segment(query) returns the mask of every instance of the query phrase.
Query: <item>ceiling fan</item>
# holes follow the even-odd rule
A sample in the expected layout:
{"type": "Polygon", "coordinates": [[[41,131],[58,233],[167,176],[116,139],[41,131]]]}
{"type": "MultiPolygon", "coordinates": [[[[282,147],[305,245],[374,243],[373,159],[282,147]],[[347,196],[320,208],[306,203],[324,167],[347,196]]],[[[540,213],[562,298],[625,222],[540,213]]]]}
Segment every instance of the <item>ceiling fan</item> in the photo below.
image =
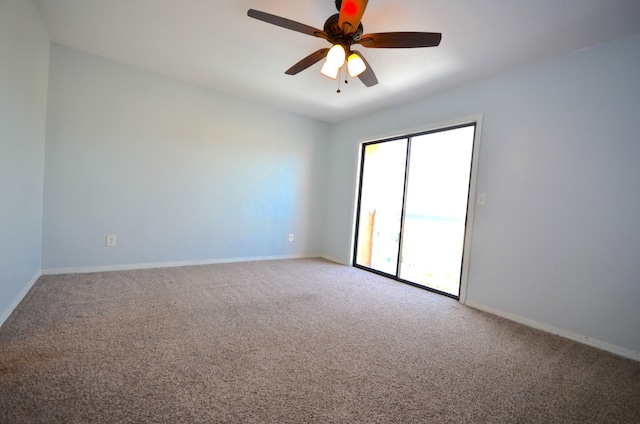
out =
{"type": "Polygon", "coordinates": [[[339,13],[333,15],[327,19],[322,30],[278,16],[252,9],[248,9],[248,16],[268,23],[305,34],[324,39],[332,44],[332,48],[323,48],[307,56],[291,67],[285,73],[289,75],[295,75],[325,58],[321,73],[326,76],[333,79],[337,78],[346,61],[348,74],[353,78],[358,77],[368,88],[378,83],[377,77],[362,54],[356,50],[352,50],[352,46],[358,44],[368,48],[405,48],[434,47],[440,44],[442,34],[430,32],[389,32],[365,34],[361,20],[369,0],[334,0],[339,13]]]}

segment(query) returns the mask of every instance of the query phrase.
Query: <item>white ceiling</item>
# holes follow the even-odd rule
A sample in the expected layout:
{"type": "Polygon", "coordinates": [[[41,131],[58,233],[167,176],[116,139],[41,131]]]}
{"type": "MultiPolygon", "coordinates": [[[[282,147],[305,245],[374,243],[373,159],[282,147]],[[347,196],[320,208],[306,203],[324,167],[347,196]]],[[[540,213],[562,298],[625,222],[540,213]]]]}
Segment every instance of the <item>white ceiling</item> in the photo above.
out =
{"type": "Polygon", "coordinates": [[[440,47],[413,49],[358,49],[364,54],[379,79],[378,85],[367,89],[359,80],[353,80],[337,94],[337,82],[320,75],[321,62],[295,76],[284,75],[284,71],[310,53],[329,44],[324,40],[288,30],[247,17],[247,10],[251,8],[288,18],[321,29],[329,16],[337,12],[333,0],[76,0],[36,0],[53,41],[203,86],[328,122],[337,122],[412,100],[481,78],[537,62],[566,53],[640,32],[640,0],[370,0],[363,21],[365,32],[414,31],[442,32],[443,36],[440,47]]]}

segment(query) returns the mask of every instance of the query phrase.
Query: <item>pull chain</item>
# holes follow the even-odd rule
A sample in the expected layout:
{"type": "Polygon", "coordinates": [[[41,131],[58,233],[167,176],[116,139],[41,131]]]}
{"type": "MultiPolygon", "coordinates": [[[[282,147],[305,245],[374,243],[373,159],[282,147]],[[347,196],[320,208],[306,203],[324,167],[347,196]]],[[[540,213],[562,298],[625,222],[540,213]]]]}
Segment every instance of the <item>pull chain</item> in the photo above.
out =
{"type": "MultiPolygon", "coordinates": [[[[342,75],[341,77],[342,71],[342,67],[339,71],[338,80],[338,86],[337,93],[341,93],[340,84],[341,86],[341,81],[342,75]]],[[[345,72],[344,83],[347,84],[348,84],[348,81],[346,75],[346,70],[345,72]]]]}

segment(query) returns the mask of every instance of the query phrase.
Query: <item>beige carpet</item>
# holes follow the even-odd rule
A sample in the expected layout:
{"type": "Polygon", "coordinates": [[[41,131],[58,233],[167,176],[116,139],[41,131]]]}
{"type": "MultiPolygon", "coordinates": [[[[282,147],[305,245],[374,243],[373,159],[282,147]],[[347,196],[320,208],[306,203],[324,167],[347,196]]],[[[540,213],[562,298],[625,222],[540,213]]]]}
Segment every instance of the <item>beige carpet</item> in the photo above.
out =
{"type": "Polygon", "coordinates": [[[356,269],[312,259],[256,262],[181,268],[42,277],[0,330],[0,423],[505,423],[640,423],[640,364],[465,307],[454,300],[356,269]]]}

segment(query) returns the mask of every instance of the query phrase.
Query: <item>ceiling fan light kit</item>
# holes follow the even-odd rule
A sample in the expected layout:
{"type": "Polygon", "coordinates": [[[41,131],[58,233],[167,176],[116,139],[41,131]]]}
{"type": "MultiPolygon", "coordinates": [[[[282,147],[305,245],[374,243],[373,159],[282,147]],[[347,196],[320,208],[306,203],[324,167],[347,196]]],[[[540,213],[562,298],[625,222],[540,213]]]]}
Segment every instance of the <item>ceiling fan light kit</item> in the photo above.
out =
{"type": "Polygon", "coordinates": [[[366,70],[366,66],[363,60],[356,53],[350,53],[349,57],[345,60],[347,52],[342,45],[336,44],[329,50],[324,64],[321,70],[322,74],[332,79],[336,79],[346,60],[347,65],[347,69],[350,77],[354,78],[358,76],[366,70]]]}
{"type": "Polygon", "coordinates": [[[325,58],[321,73],[329,78],[336,79],[345,63],[347,63],[347,71],[352,78],[358,77],[368,88],[378,83],[377,77],[362,54],[350,48],[354,45],[359,44],[367,48],[403,48],[434,47],[439,45],[442,37],[441,33],[423,32],[393,32],[365,34],[361,20],[369,0],[336,0],[335,5],[339,12],[333,15],[327,19],[322,30],[285,18],[252,9],[248,9],[248,16],[265,22],[291,30],[327,40],[333,46],[329,49],[321,49],[304,58],[286,71],[287,75],[295,75],[325,58]]]}

